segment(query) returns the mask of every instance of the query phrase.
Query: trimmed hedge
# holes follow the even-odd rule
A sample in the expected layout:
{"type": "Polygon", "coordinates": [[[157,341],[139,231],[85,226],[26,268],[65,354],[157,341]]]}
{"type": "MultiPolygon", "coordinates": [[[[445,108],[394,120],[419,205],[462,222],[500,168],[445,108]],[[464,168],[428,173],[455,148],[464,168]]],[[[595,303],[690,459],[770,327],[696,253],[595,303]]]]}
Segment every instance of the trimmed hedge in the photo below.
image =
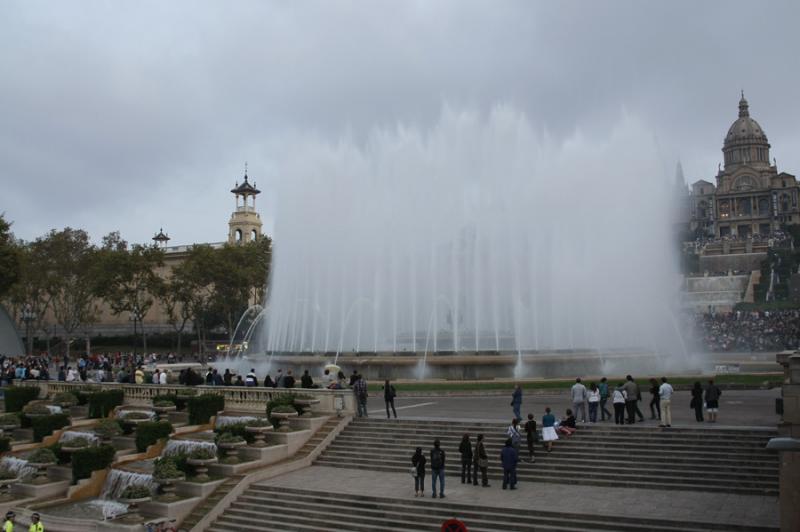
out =
{"type": "Polygon", "coordinates": [[[11,449],[11,439],[8,437],[0,437],[0,453],[10,451],[11,449]]]}
{"type": "Polygon", "coordinates": [[[267,402],[266,411],[267,416],[275,428],[279,427],[280,420],[271,418],[271,413],[274,408],[281,406],[292,406],[300,415],[302,412],[302,408],[295,404],[296,394],[280,394],[273,399],[267,402]]]}
{"type": "Polygon", "coordinates": [[[226,432],[239,436],[245,439],[249,443],[247,444],[252,444],[255,440],[255,434],[250,432],[246,431],[245,427],[246,427],[245,423],[236,423],[234,424],[230,424],[223,427],[218,427],[214,429],[214,432],[220,435],[226,432]]]}
{"type": "Polygon", "coordinates": [[[38,398],[39,392],[39,388],[30,386],[18,386],[14,387],[6,387],[4,397],[6,412],[20,412],[24,406],[28,404],[29,402],[38,398]]]}
{"type": "Polygon", "coordinates": [[[106,418],[114,408],[123,404],[124,394],[122,390],[107,390],[88,394],[88,418],[106,418]]]}
{"type": "Polygon", "coordinates": [[[104,469],[110,466],[114,459],[116,451],[114,447],[110,445],[102,445],[95,447],[89,447],[73,452],[71,459],[72,466],[73,482],[90,477],[93,471],[104,469]]]}
{"type": "Polygon", "coordinates": [[[161,421],[147,421],[136,424],[136,436],[135,438],[137,451],[142,452],[146,451],[147,447],[155,443],[160,439],[164,438],[168,438],[173,431],[173,427],[169,421],[163,420],[161,421]]]}
{"type": "Polygon", "coordinates": [[[196,425],[208,423],[211,417],[223,410],[225,405],[224,396],[219,394],[209,394],[189,398],[188,403],[189,425],[196,425]]]}
{"type": "Polygon", "coordinates": [[[38,416],[34,418],[30,418],[30,425],[33,430],[34,442],[41,442],[43,438],[50,435],[56,430],[60,429],[70,424],[69,415],[61,413],[62,414],[53,414],[46,416],[38,416]]]}

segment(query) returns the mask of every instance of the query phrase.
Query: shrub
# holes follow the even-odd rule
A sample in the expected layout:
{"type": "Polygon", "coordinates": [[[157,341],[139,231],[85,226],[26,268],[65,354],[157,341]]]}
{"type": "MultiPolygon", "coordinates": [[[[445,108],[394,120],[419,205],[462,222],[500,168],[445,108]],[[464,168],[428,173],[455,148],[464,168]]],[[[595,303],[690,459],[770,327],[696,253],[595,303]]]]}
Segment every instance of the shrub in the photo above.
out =
{"type": "Polygon", "coordinates": [[[57,458],[54,452],[47,448],[41,448],[33,451],[27,455],[25,459],[30,463],[53,464],[57,462],[57,458]]]}
{"type": "Polygon", "coordinates": [[[76,482],[81,479],[89,478],[93,471],[104,469],[110,466],[114,460],[116,451],[114,447],[110,445],[102,445],[95,447],[89,447],[73,452],[71,461],[72,465],[73,481],[76,482]]]}
{"type": "Polygon", "coordinates": [[[193,450],[188,456],[189,459],[206,460],[216,458],[216,453],[209,448],[200,447],[193,450]]]}
{"type": "Polygon", "coordinates": [[[73,438],[68,441],[61,443],[61,447],[76,448],[89,447],[93,443],[86,437],[81,437],[77,437],[73,438]]]}
{"type": "Polygon", "coordinates": [[[36,402],[38,403],[30,403],[24,406],[22,412],[26,415],[50,415],[51,411],[45,404],[36,402]]]}
{"type": "Polygon", "coordinates": [[[291,412],[293,408],[298,414],[303,410],[294,403],[296,396],[293,394],[281,394],[267,402],[266,411],[267,416],[276,428],[280,421],[272,418],[270,415],[274,409],[277,412],[291,412]]]}
{"type": "Polygon", "coordinates": [[[176,460],[171,457],[166,457],[164,458],[159,458],[154,461],[153,476],[154,479],[175,479],[185,476],[185,472],[178,468],[176,460]]]}
{"type": "Polygon", "coordinates": [[[246,431],[246,425],[243,421],[242,423],[238,423],[227,425],[223,427],[220,427],[213,429],[219,434],[229,433],[241,437],[249,443],[253,443],[255,440],[255,435],[246,431]]]}
{"type": "Polygon", "coordinates": [[[66,407],[78,405],[78,399],[76,395],[70,392],[61,392],[54,395],[52,402],[66,407]]]}
{"type": "Polygon", "coordinates": [[[173,398],[166,398],[158,397],[153,400],[153,405],[159,407],[171,407],[176,405],[173,398]]]}
{"type": "Polygon", "coordinates": [[[146,451],[147,447],[155,443],[160,439],[164,438],[168,438],[173,431],[173,427],[169,421],[164,420],[160,421],[146,421],[138,424],[136,428],[136,447],[138,452],[142,452],[146,451]]]}
{"type": "Polygon", "coordinates": [[[20,412],[24,406],[31,401],[37,399],[39,394],[39,387],[23,386],[18,386],[14,387],[6,387],[4,396],[5,406],[5,412],[20,412]]]}
{"type": "Polygon", "coordinates": [[[268,419],[264,418],[256,418],[254,419],[250,419],[244,422],[245,427],[263,427],[268,426],[271,424],[268,419]]]}
{"type": "Polygon", "coordinates": [[[94,429],[95,434],[104,439],[110,439],[123,433],[122,427],[117,419],[101,419],[94,429]]]}
{"type": "Polygon", "coordinates": [[[151,496],[150,490],[143,486],[135,485],[131,485],[124,489],[120,496],[121,499],[141,499],[146,498],[151,496]]]}
{"type": "Polygon", "coordinates": [[[62,413],[60,414],[54,414],[33,418],[30,421],[31,428],[33,429],[34,441],[39,442],[46,436],[50,435],[56,430],[60,429],[70,424],[69,416],[62,413]]]}
{"type": "Polygon", "coordinates": [[[224,409],[225,403],[223,395],[215,394],[208,394],[189,398],[188,402],[189,420],[189,425],[196,425],[208,423],[211,417],[224,409]]]}
{"type": "Polygon", "coordinates": [[[115,407],[123,404],[124,394],[122,390],[108,390],[95,392],[88,394],[88,414],[89,418],[106,418],[115,407]]]}
{"type": "Polygon", "coordinates": [[[0,453],[10,451],[11,447],[11,439],[8,437],[0,437],[0,453]]]}
{"type": "Polygon", "coordinates": [[[4,426],[8,426],[13,425],[19,428],[20,424],[20,415],[17,413],[8,413],[0,415],[0,425],[4,426]]]}
{"type": "Polygon", "coordinates": [[[242,443],[246,441],[245,438],[237,434],[227,431],[225,431],[218,436],[216,442],[217,444],[242,443]]]}

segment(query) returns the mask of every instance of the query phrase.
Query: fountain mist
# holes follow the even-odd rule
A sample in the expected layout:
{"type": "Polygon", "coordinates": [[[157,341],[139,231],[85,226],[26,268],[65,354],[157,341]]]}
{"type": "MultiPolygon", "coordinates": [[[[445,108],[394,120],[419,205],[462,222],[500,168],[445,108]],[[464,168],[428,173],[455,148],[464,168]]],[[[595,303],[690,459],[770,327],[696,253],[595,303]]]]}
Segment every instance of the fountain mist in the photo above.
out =
{"type": "Polygon", "coordinates": [[[625,116],[592,139],[580,133],[559,144],[536,132],[522,113],[500,106],[486,116],[444,110],[438,124],[429,131],[403,127],[376,131],[362,144],[346,139],[334,145],[310,141],[288,153],[281,170],[276,213],[274,267],[270,288],[269,313],[259,331],[266,352],[435,351],[522,351],[566,349],[653,348],[663,353],[678,353],[680,344],[669,324],[679,284],[671,236],[672,188],[649,132],[636,120],[625,116]]]}

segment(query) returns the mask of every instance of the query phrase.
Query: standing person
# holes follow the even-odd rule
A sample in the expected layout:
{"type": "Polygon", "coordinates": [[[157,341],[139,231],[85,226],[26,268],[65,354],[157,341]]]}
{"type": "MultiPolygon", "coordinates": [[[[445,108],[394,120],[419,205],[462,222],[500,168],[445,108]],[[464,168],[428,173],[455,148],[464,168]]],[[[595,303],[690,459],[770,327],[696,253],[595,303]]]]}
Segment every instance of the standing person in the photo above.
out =
{"type": "Polygon", "coordinates": [[[692,399],[691,398],[690,408],[694,408],[695,416],[697,422],[704,422],[703,411],[703,392],[701,383],[698,381],[696,381],[691,391],[692,399]]]}
{"type": "Polygon", "coordinates": [[[552,443],[558,439],[558,436],[554,427],[556,419],[552,413],[550,407],[545,407],[545,414],[542,419],[542,438],[544,442],[548,453],[552,451],[552,443]]]}
{"type": "Polygon", "coordinates": [[[152,375],[151,379],[151,383],[154,384],[159,384],[160,382],[159,370],[155,369],[152,375]]]}
{"type": "Polygon", "coordinates": [[[610,396],[608,387],[607,378],[603,377],[598,387],[600,394],[600,402],[599,406],[601,411],[601,421],[605,421],[607,416],[609,420],[614,417],[611,412],[607,410],[606,403],[610,396]]]}
{"type": "Polygon", "coordinates": [[[424,497],[424,484],[426,459],[422,451],[422,447],[417,447],[415,453],[412,457],[412,465],[416,468],[415,481],[415,497],[424,497]]]}
{"type": "Polygon", "coordinates": [[[528,419],[524,427],[526,432],[526,437],[530,462],[535,463],[535,456],[534,447],[538,440],[538,436],[536,422],[532,413],[528,413],[528,419]]]}
{"type": "Polygon", "coordinates": [[[14,532],[15,517],[15,513],[13,511],[9,511],[6,513],[5,520],[3,526],[3,532],[14,532]]]}
{"type": "Polygon", "coordinates": [[[253,369],[252,367],[250,371],[246,376],[245,381],[245,385],[249,387],[254,387],[258,385],[258,382],[254,367],[253,369]]]}
{"type": "Polygon", "coordinates": [[[31,517],[31,524],[29,528],[29,532],[44,532],[44,527],[40,520],[40,515],[37,513],[33,513],[31,517]]]}
{"type": "Polygon", "coordinates": [[[436,490],[437,478],[439,479],[439,498],[445,498],[444,492],[445,482],[445,452],[441,448],[439,439],[437,438],[434,442],[434,447],[430,452],[430,464],[432,476],[432,497],[437,498],[436,490]]]}
{"type": "MultiPolygon", "coordinates": [[[[134,375],[135,383],[138,384],[143,384],[145,379],[145,375],[143,370],[142,370],[141,366],[138,366],[136,370],[134,375]]],[[[69,376],[68,374],[67,380],[70,381],[69,376]]]]}
{"type": "Polygon", "coordinates": [[[226,368],[226,369],[223,376],[223,380],[224,386],[230,386],[232,385],[233,377],[232,373],[231,373],[229,368],[226,368]]]}
{"type": "Polygon", "coordinates": [[[367,406],[367,401],[368,395],[367,384],[362,375],[358,375],[353,387],[353,389],[357,404],[357,417],[368,417],[367,406]]]}
{"type": "Polygon", "coordinates": [[[274,388],[275,386],[274,382],[269,374],[267,374],[263,382],[263,386],[265,387],[274,388]]]}
{"type": "Polygon", "coordinates": [[[596,384],[592,382],[587,393],[588,402],[589,410],[589,419],[590,423],[596,423],[597,419],[597,413],[598,407],[600,400],[600,392],[596,384]]]}
{"type": "Polygon", "coordinates": [[[284,387],[285,376],[282,371],[282,369],[278,369],[277,371],[276,378],[274,382],[274,386],[277,388],[281,388],[284,387]]]}
{"type": "Polygon", "coordinates": [[[576,382],[571,389],[571,394],[573,406],[573,410],[577,419],[580,414],[580,421],[584,423],[586,422],[586,409],[585,405],[587,398],[587,392],[586,388],[582,383],[580,378],[576,378],[576,382]]]}
{"type": "Polygon", "coordinates": [[[660,388],[658,382],[655,378],[650,378],[650,388],[651,400],[649,404],[650,409],[651,413],[651,419],[654,420],[656,419],[661,420],[660,392],[660,388]]]}
{"type": "Polygon", "coordinates": [[[624,383],[620,383],[616,389],[614,390],[612,399],[614,410],[614,416],[615,424],[620,425],[625,425],[626,396],[626,392],[624,387],[624,383]]]}
{"type": "Polygon", "coordinates": [[[461,483],[464,484],[469,482],[472,476],[471,468],[473,461],[473,450],[471,441],[467,432],[463,436],[459,446],[459,451],[461,459],[461,483]]]}
{"type": "Polygon", "coordinates": [[[162,370],[159,376],[159,384],[162,385],[167,385],[168,383],[168,376],[166,368],[165,370],[162,370]]]}
{"type": "Polygon", "coordinates": [[[507,430],[507,436],[511,439],[513,447],[519,452],[520,447],[521,443],[521,435],[519,425],[519,421],[517,418],[513,418],[511,424],[507,430]]]}
{"type": "Polygon", "coordinates": [[[386,409],[387,419],[391,418],[389,409],[391,405],[391,409],[394,414],[396,420],[397,416],[394,404],[394,399],[396,395],[396,391],[393,385],[390,384],[390,380],[386,379],[383,387],[385,404],[386,409]]]}
{"type": "Polygon", "coordinates": [[[659,394],[661,410],[661,427],[671,427],[671,399],[674,389],[667,381],[667,377],[661,377],[661,384],[659,388],[659,394]]]}
{"type": "Polygon", "coordinates": [[[477,474],[479,468],[481,473],[481,487],[490,487],[488,480],[488,456],[485,447],[483,434],[478,434],[474,453],[473,476],[473,485],[478,485],[477,474]]]}
{"type": "Polygon", "coordinates": [[[634,424],[636,420],[637,403],[637,399],[640,393],[638,385],[636,384],[631,375],[626,375],[626,381],[623,387],[625,392],[625,406],[628,414],[627,419],[627,424],[634,424]]]}
{"type": "Polygon", "coordinates": [[[358,374],[357,370],[354,370],[353,373],[350,378],[349,383],[349,387],[353,387],[358,378],[358,374]]]}
{"type": "Polygon", "coordinates": [[[513,391],[511,405],[513,409],[514,417],[519,420],[521,417],[522,392],[521,386],[518,384],[516,384],[513,391]]]}
{"type": "Polygon", "coordinates": [[[301,377],[301,387],[304,388],[313,388],[314,386],[313,379],[310,375],[308,370],[306,369],[301,377]]]}
{"type": "Polygon", "coordinates": [[[719,405],[719,398],[722,392],[714,383],[713,379],[710,379],[705,390],[705,395],[706,409],[709,422],[716,422],[719,405]]]}
{"type": "Polygon", "coordinates": [[[518,452],[513,446],[512,439],[508,438],[505,443],[505,445],[501,452],[501,461],[503,469],[503,480],[502,489],[506,490],[509,485],[511,490],[516,489],[516,469],[518,461],[518,452]]]}
{"type": "Polygon", "coordinates": [[[294,388],[295,384],[295,379],[292,373],[292,369],[288,369],[284,378],[283,384],[285,388],[294,388]]]}

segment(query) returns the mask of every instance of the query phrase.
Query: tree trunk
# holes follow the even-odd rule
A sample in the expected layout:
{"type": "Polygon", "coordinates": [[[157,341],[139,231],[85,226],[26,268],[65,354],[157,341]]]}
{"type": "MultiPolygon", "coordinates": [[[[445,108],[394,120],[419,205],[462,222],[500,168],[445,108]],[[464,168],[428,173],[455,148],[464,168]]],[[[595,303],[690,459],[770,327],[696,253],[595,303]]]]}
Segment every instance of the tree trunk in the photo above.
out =
{"type": "Polygon", "coordinates": [[[143,350],[146,357],[147,354],[146,332],[145,327],[143,321],[142,320],[142,325],[143,345],[143,350]]]}
{"type": "Polygon", "coordinates": [[[138,333],[137,326],[137,321],[135,317],[133,320],[133,354],[136,355],[137,351],[137,337],[138,333]]]}

